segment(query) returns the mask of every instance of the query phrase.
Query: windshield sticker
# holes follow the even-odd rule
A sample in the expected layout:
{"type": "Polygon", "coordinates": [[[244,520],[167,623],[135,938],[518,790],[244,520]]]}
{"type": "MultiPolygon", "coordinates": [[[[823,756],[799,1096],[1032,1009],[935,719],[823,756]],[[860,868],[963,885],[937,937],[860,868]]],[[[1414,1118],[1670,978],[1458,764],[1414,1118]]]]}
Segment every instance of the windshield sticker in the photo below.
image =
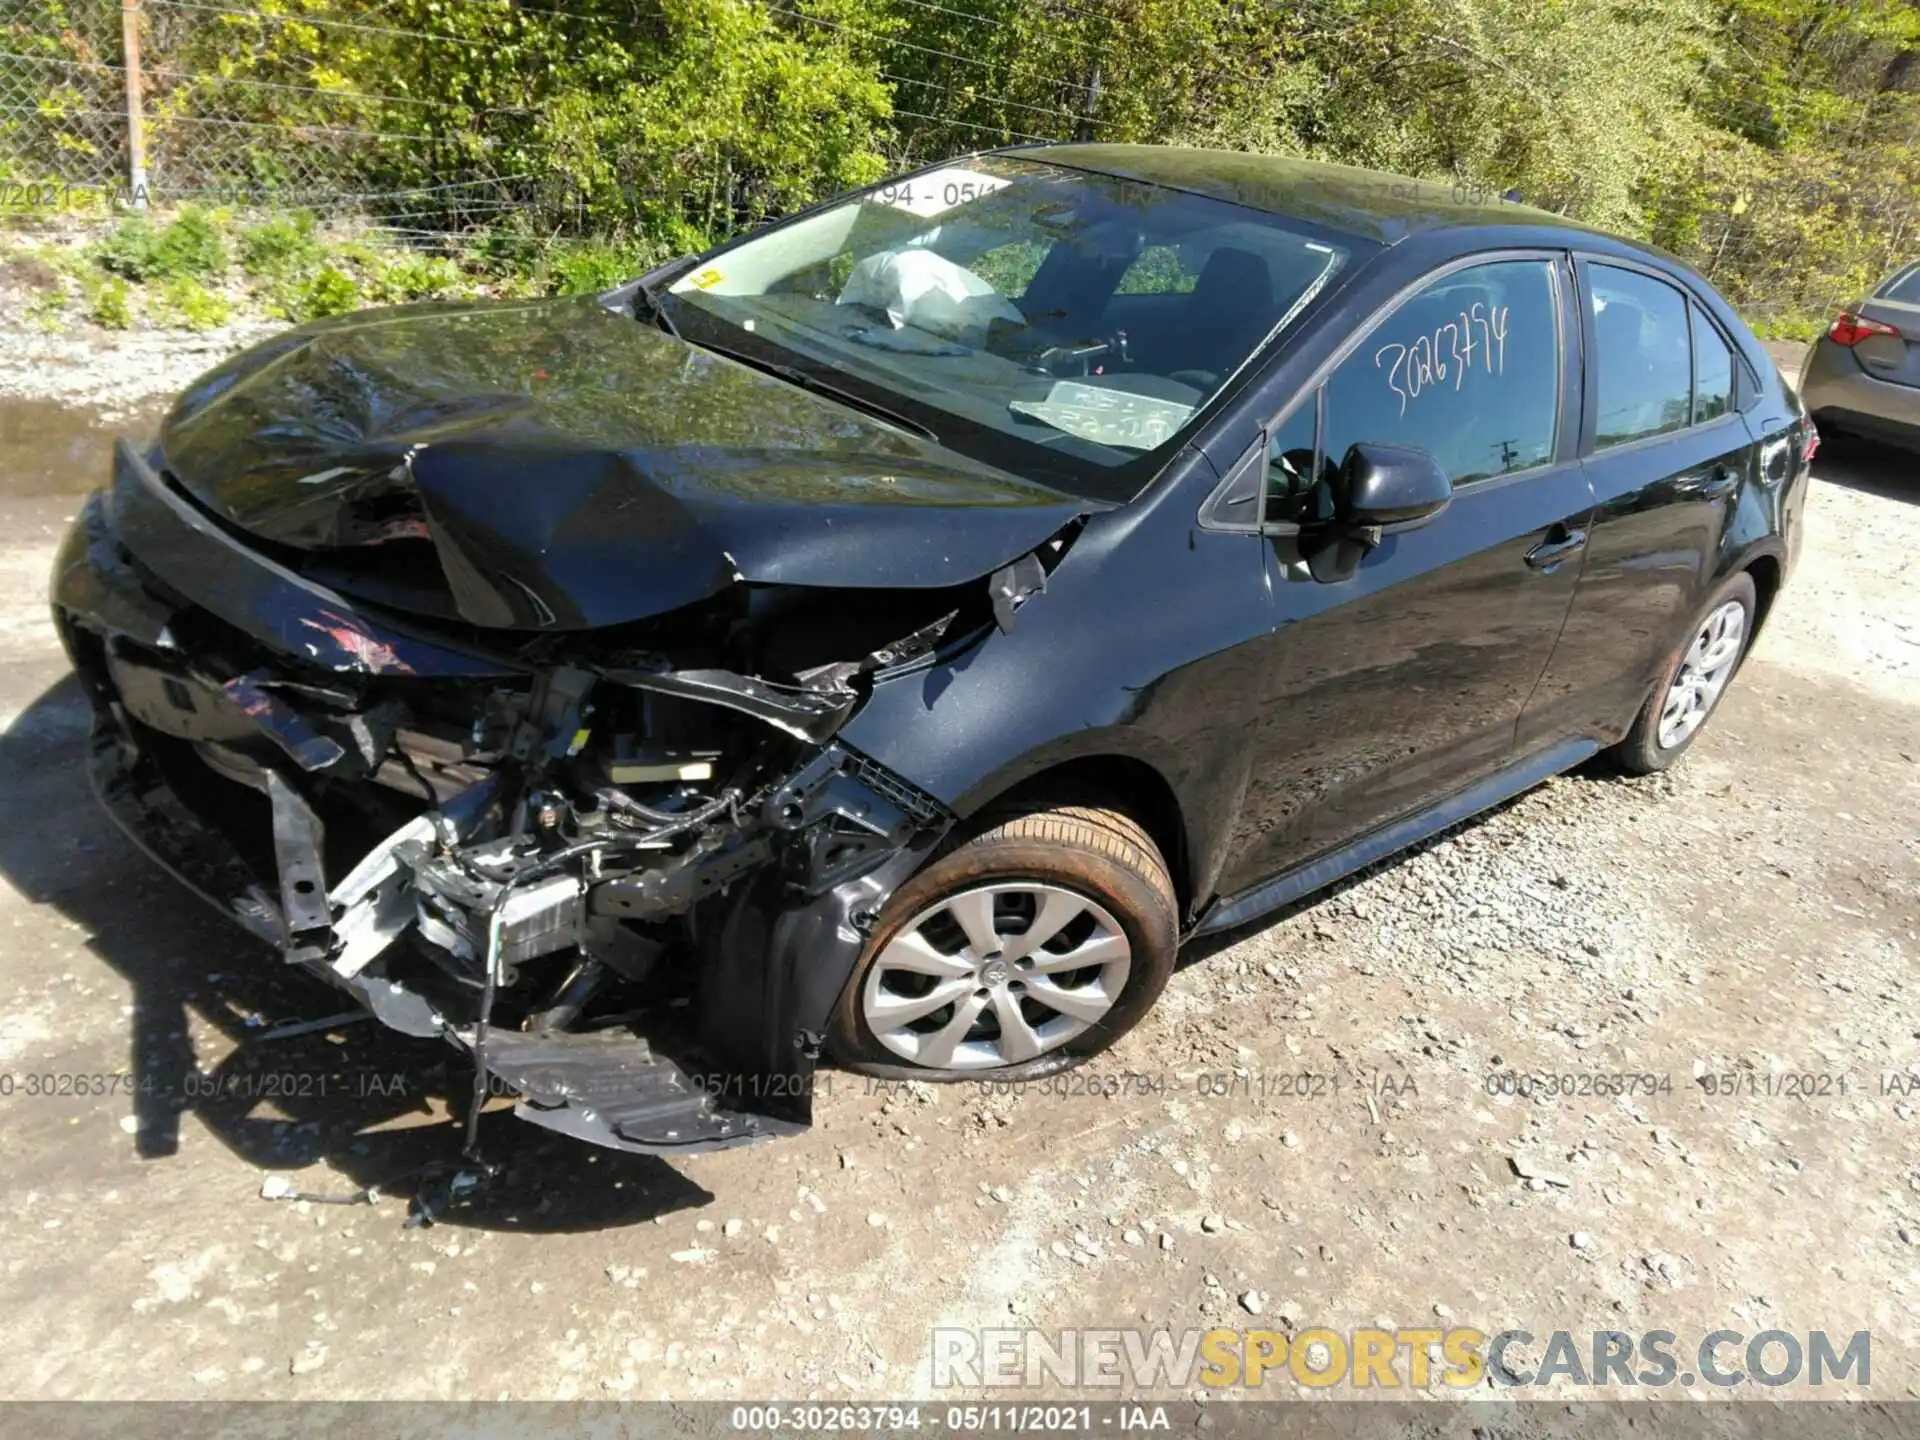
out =
{"type": "Polygon", "coordinates": [[[1509,306],[1477,303],[1459,312],[1458,322],[1447,321],[1408,344],[1390,342],[1377,348],[1373,357],[1376,368],[1385,371],[1388,386],[1399,399],[1399,414],[1404,417],[1409,401],[1441,388],[1451,376],[1453,392],[1457,392],[1478,363],[1490,377],[1504,374],[1504,346],[1508,330],[1509,306]]]}
{"type": "Polygon", "coordinates": [[[942,169],[879,187],[868,199],[927,219],[957,207],[992,194],[1006,187],[1010,181],[961,167],[947,167],[942,169]]]}
{"type": "Polygon", "coordinates": [[[688,277],[672,288],[676,290],[687,288],[702,290],[709,290],[722,283],[726,277],[724,272],[719,267],[709,266],[688,277]]]}
{"type": "Polygon", "coordinates": [[[1055,382],[1045,401],[1009,401],[1009,410],[1045,422],[1076,437],[1119,448],[1153,450],[1166,442],[1195,411],[1192,405],[1069,381],[1055,382]]]}

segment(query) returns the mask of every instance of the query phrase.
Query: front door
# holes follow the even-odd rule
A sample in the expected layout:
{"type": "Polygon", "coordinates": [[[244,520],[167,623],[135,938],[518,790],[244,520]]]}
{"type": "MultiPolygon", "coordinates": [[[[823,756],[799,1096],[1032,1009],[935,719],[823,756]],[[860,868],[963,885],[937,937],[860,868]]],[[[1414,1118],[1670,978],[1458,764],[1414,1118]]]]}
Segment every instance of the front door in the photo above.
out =
{"type": "Polygon", "coordinates": [[[1356,441],[1415,446],[1435,456],[1456,487],[1450,508],[1418,528],[1386,536],[1345,581],[1317,582],[1300,562],[1296,536],[1277,533],[1267,547],[1277,626],[1269,645],[1266,703],[1254,733],[1251,779],[1222,893],[1234,892],[1431,804],[1509,761],[1516,724],[1555,646],[1580,572],[1593,496],[1574,451],[1579,410],[1577,367],[1569,362],[1570,278],[1558,256],[1491,259],[1442,272],[1368,331],[1318,388],[1271,429],[1269,520],[1306,520],[1324,497],[1322,482],[1356,441]]]}

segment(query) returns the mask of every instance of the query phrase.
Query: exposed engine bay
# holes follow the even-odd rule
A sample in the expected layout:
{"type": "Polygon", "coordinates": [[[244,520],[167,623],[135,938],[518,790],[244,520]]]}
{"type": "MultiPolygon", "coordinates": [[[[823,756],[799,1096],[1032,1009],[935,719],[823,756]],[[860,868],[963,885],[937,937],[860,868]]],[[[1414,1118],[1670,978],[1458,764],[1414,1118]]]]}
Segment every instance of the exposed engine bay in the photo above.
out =
{"type": "Polygon", "coordinates": [[[147,850],[252,931],[407,1034],[440,1035],[473,1055],[477,1080],[469,1136],[486,1086],[515,1093],[520,1117],[616,1149],[669,1152],[737,1144],[805,1126],[824,1022],[888,893],[921,863],[954,821],[942,805],[834,738],[875,674],[907,671],[979,641],[1045,582],[1046,564],[1033,553],[966,587],[849,592],[744,584],[665,616],[576,635],[481,634],[405,624],[320,586],[221,531],[148,461],[121,446],[115,490],[92,497],[56,567],[56,619],[97,711],[90,770],[106,807],[147,850]]]}

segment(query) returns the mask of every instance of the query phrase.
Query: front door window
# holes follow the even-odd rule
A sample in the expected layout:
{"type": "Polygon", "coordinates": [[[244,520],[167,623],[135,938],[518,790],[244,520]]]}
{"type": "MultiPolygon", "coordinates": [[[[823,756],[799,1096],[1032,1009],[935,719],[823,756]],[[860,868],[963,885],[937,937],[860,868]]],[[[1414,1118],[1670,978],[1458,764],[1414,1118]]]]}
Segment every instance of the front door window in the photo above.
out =
{"type": "Polygon", "coordinates": [[[1308,396],[1271,435],[1267,519],[1299,523],[1311,519],[1315,482],[1331,478],[1353,444],[1365,442],[1413,447],[1430,453],[1456,486],[1547,464],[1554,457],[1558,427],[1562,348],[1557,288],[1551,261],[1530,259],[1495,261],[1450,272],[1430,283],[1374,329],[1325,381],[1325,413],[1316,466],[1310,464],[1314,431],[1314,397],[1308,396]]]}

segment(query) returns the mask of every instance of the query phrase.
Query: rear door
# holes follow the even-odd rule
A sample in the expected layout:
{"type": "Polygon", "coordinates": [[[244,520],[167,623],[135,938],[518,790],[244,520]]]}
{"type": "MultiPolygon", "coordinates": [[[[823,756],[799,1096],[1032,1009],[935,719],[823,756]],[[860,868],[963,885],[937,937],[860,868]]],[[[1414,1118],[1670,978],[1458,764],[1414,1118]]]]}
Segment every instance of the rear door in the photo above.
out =
{"type": "Polygon", "coordinates": [[[1746,380],[1734,346],[1683,288],[1651,268],[1591,257],[1578,263],[1589,370],[1583,464],[1597,502],[1579,591],[1559,645],[1518,730],[1521,749],[1571,735],[1616,739],[1664,668],[1670,648],[1713,584],[1721,543],[1744,481],[1756,475],[1757,449],[1736,405],[1746,380]]]}
{"type": "Polygon", "coordinates": [[[1579,412],[1577,356],[1571,353],[1570,273],[1558,253],[1510,252],[1449,265],[1359,335],[1322,381],[1268,426],[1268,570],[1278,625],[1260,667],[1266,688],[1261,720],[1249,738],[1253,764],[1241,825],[1219,888],[1229,894],[1424,807],[1507,763],[1516,724],[1555,644],[1578,577],[1592,496],[1575,451],[1579,412]],[[1301,561],[1297,533],[1326,499],[1322,482],[1357,441],[1415,446],[1435,456],[1456,487],[1449,509],[1417,528],[1385,536],[1346,580],[1317,582],[1301,561]]]}

